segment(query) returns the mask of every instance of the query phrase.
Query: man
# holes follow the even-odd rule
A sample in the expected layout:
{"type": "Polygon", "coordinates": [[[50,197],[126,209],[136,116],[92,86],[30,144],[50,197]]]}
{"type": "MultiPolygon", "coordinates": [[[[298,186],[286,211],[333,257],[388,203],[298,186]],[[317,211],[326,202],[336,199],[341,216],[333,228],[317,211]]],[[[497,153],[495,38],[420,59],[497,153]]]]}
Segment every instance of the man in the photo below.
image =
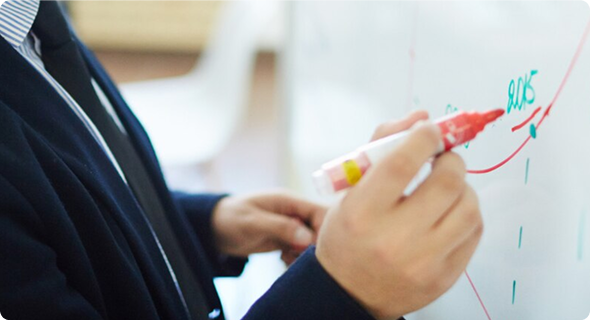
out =
{"type": "MultiPolygon", "coordinates": [[[[75,37],[56,1],[9,0],[0,7],[0,194],[0,313],[7,319],[114,319],[156,319],[223,318],[223,313],[211,279],[216,275],[238,275],[250,253],[281,249],[285,262],[297,261],[250,310],[245,318],[318,319],[398,318],[433,301],[456,281],[475,249],[481,234],[481,219],[475,194],[464,182],[464,165],[458,155],[447,153],[434,161],[432,174],[412,195],[403,196],[405,187],[435,151],[441,138],[435,126],[428,124],[416,125],[408,139],[349,192],[340,204],[327,212],[319,206],[284,194],[268,194],[242,198],[223,195],[189,195],[169,192],[148,138],[113,84],[91,52],[75,37]],[[300,253],[317,239],[317,244],[300,253]]],[[[418,112],[399,122],[386,123],[377,132],[374,139],[409,128],[428,115],[418,112]]]]}

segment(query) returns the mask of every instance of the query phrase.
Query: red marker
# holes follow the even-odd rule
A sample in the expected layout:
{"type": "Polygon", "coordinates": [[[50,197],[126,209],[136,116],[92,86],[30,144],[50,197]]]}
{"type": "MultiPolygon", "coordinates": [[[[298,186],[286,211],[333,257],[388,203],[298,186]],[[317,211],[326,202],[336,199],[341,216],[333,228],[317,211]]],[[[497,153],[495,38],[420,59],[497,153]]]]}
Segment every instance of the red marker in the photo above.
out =
{"type": "MultiPolygon", "coordinates": [[[[318,190],[323,194],[333,193],[355,185],[370,167],[378,162],[394,149],[403,138],[408,134],[408,130],[394,135],[388,136],[365,145],[350,153],[322,165],[321,169],[313,173],[313,180],[318,190]]],[[[496,109],[485,112],[458,112],[435,121],[441,131],[441,142],[437,154],[450,150],[455,147],[470,141],[476,137],[486,126],[504,114],[504,109],[496,109]]]]}

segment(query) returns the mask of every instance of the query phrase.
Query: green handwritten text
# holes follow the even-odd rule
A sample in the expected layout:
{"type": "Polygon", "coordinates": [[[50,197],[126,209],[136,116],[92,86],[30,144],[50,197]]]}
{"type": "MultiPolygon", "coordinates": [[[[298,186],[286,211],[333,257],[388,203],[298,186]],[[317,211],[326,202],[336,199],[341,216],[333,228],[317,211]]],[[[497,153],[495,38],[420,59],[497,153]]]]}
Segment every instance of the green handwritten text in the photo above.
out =
{"type": "Polygon", "coordinates": [[[517,79],[512,79],[509,84],[508,91],[508,101],[506,110],[508,115],[512,110],[521,110],[526,108],[526,106],[534,103],[536,96],[535,91],[531,83],[534,75],[539,72],[536,70],[531,70],[530,73],[524,75],[524,78],[520,77],[517,79]]]}

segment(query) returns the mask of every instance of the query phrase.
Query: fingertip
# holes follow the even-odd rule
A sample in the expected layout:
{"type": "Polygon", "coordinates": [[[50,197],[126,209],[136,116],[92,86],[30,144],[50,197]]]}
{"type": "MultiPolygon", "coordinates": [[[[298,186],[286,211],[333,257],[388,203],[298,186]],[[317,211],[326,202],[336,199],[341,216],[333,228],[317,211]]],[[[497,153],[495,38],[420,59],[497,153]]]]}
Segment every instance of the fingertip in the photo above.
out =
{"type": "Polygon", "coordinates": [[[305,226],[301,226],[296,229],[294,236],[293,243],[294,248],[295,247],[307,247],[311,245],[313,241],[314,237],[313,233],[306,227],[305,226]]]}
{"type": "Polygon", "coordinates": [[[427,110],[417,110],[409,113],[404,117],[398,120],[391,120],[383,123],[378,126],[375,131],[371,139],[371,141],[391,135],[409,129],[414,126],[416,122],[430,119],[427,110]]]}
{"type": "Polygon", "coordinates": [[[300,253],[295,252],[292,250],[286,249],[288,250],[283,250],[281,256],[281,260],[288,266],[289,266],[294,263],[299,256],[300,253]]]}
{"type": "Polygon", "coordinates": [[[403,125],[404,129],[411,129],[415,127],[419,123],[430,120],[429,119],[429,115],[427,111],[423,110],[416,110],[418,111],[413,111],[408,114],[401,122],[403,125]]]}
{"type": "Polygon", "coordinates": [[[429,119],[429,113],[427,110],[419,109],[420,110],[416,110],[411,113],[408,118],[416,119],[425,120],[429,119]]]}

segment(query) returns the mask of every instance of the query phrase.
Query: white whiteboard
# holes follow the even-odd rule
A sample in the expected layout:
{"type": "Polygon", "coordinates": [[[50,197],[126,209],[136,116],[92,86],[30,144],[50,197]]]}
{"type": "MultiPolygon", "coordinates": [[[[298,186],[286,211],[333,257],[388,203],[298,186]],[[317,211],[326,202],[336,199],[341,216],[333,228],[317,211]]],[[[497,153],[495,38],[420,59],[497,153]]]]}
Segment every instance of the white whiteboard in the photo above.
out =
{"type": "MultiPolygon", "coordinates": [[[[530,135],[530,123],[537,125],[550,103],[555,99],[551,112],[522,150],[502,166],[488,173],[468,175],[468,180],[479,194],[485,228],[481,244],[467,269],[484,306],[492,319],[585,319],[590,313],[590,141],[590,42],[583,48],[560,94],[556,97],[590,20],[590,8],[583,2],[357,2],[298,2],[293,4],[292,27],[285,64],[287,69],[286,98],[289,122],[292,186],[317,199],[309,174],[323,163],[366,142],[376,125],[388,119],[399,117],[416,108],[429,110],[432,117],[439,117],[456,108],[468,110],[508,109],[510,81],[527,83],[526,104],[508,114],[469,145],[455,149],[465,158],[469,169],[484,169],[496,165],[513,153],[530,135]],[[512,131],[513,127],[526,120],[539,106],[540,111],[520,129],[512,131]]],[[[431,305],[407,317],[434,319],[487,319],[484,310],[467,278],[463,276],[450,291],[431,305]]]]}

